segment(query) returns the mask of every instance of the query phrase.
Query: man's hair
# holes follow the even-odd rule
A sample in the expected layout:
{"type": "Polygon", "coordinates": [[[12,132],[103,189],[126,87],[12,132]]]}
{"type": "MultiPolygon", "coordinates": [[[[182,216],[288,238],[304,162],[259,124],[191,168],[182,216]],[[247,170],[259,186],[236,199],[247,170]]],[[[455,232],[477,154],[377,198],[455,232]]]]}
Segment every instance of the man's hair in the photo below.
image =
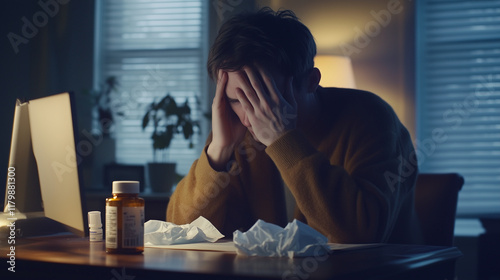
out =
{"type": "Polygon", "coordinates": [[[257,64],[267,69],[279,71],[287,76],[293,76],[295,82],[298,86],[306,73],[314,67],[314,58],[316,54],[316,46],[313,36],[307,27],[299,21],[296,15],[291,10],[275,11],[269,8],[263,8],[257,12],[251,13],[243,13],[235,16],[222,25],[209,54],[207,65],[209,75],[213,80],[217,80],[217,71],[221,69],[236,71],[247,65],[251,66],[257,64]]]}

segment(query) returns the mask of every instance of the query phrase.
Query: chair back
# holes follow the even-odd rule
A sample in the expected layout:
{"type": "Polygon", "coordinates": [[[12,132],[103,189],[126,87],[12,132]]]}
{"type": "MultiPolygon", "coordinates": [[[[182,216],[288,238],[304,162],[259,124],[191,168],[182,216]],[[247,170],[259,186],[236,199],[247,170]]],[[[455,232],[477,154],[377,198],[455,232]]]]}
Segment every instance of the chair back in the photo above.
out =
{"type": "Polygon", "coordinates": [[[453,246],[453,241],[456,211],[457,206],[458,194],[464,184],[464,180],[461,175],[456,173],[436,174],[423,173],[418,175],[415,190],[415,209],[421,226],[423,238],[426,245],[444,246],[453,246]]]}

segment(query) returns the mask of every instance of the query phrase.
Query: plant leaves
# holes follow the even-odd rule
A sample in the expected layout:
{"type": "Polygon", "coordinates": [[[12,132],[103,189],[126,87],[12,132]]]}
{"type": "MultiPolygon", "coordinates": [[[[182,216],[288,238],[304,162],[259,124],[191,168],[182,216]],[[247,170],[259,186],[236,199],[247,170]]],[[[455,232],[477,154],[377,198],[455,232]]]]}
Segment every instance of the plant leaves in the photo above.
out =
{"type": "Polygon", "coordinates": [[[147,126],[149,122],[149,115],[151,111],[148,110],[144,116],[142,122],[142,129],[144,130],[147,126]]]}
{"type": "Polygon", "coordinates": [[[163,107],[164,112],[167,117],[171,116],[178,115],[178,107],[174,99],[168,95],[167,97],[169,97],[169,100],[163,107]]]}
{"type": "Polygon", "coordinates": [[[183,131],[184,137],[185,139],[189,139],[194,133],[193,126],[191,122],[185,122],[183,126],[183,131]]]}
{"type": "Polygon", "coordinates": [[[142,125],[143,131],[151,121],[153,123],[154,129],[151,138],[153,142],[153,150],[161,150],[168,149],[175,134],[182,132],[184,139],[189,140],[189,149],[194,147],[192,136],[195,133],[194,126],[199,127],[199,122],[191,120],[191,109],[189,106],[189,99],[187,98],[180,108],[173,97],[168,93],[157,103],[153,102],[147,110],[147,111],[143,118],[142,125]]]}

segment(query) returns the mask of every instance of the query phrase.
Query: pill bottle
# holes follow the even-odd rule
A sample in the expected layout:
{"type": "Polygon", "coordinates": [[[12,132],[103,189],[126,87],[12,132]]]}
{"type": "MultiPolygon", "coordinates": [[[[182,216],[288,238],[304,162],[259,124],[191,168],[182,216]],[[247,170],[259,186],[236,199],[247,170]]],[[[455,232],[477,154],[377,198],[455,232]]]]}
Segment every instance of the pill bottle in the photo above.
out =
{"type": "Polygon", "coordinates": [[[89,212],[88,213],[89,233],[89,241],[94,242],[102,241],[103,239],[103,233],[101,219],[101,212],[99,211],[91,211],[89,212]]]}
{"type": "Polygon", "coordinates": [[[139,189],[139,181],[114,181],[112,187],[112,193],[113,197],[106,199],[106,210],[105,245],[107,253],[138,254],[144,252],[144,199],[138,197],[139,189]]]}

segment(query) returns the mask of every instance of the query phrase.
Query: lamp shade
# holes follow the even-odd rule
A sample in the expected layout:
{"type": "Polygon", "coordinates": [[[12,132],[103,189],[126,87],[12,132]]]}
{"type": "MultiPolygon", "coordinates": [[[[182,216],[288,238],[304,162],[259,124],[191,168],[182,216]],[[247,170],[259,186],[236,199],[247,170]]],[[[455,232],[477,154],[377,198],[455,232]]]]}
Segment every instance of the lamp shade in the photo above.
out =
{"type": "Polygon", "coordinates": [[[321,78],[320,85],[324,87],[355,88],[355,84],[352,66],[351,61],[349,57],[342,56],[326,55],[317,55],[314,60],[315,66],[320,70],[321,74],[321,78]]]}

